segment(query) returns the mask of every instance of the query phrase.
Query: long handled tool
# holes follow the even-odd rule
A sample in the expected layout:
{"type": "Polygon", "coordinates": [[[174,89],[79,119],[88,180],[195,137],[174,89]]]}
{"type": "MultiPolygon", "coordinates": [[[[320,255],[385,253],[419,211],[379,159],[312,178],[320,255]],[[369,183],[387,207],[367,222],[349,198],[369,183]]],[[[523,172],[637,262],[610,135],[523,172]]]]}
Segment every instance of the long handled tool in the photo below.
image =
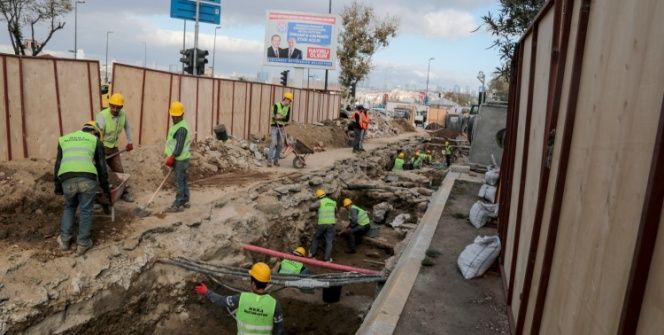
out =
{"type": "Polygon", "coordinates": [[[117,152],[105,157],[105,159],[109,159],[114,157],[122,153],[127,151],[128,150],[125,149],[121,150],[117,152]]]}
{"type": "Polygon", "coordinates": [[[142,207],[138,207],[134,209],[134,214],[140,217],[144,217],[148,216],[152,213],[146,209],[148,208],[153,201],[158,192],[159,192],[171,174],[173,170],[172,168],[171,168],[156,190],[152,195],[146,204],[142,207]]]}

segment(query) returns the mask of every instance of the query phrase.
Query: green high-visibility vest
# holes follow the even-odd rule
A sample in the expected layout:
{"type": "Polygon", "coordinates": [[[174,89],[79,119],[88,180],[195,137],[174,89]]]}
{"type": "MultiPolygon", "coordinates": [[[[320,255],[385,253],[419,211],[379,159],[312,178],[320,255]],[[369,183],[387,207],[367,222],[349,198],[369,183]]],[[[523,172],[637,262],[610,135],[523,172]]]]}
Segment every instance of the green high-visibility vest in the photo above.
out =
{"type": "MultiPolygon", "coordinates": [[[[367,211],[364,210],[357,206],[353,205],[351,207],[352,209],[356,209],[358,212],[357,216],[358,224],[358,225],[363,226],[367,225],[371,222],[370,221],[367,211]]],[[[352,211],[349,211],[349,221],[352,217],[352,211]]]]}
{"type": "Polygon", "coordinates": [[[281,263],[278,273],[281,274],[300,274],[304,265],[303,263],[288,259],[284,259],[281,263]]]}
{"type": "Polygon", "coordinates": [[[164,155],[168,157],[172,155],[174,151],[177,142],[174,136],[178,129],[183,128],[187,129],[187,132],[184,146],[182,151],[179,156],[175,159],[179,161],[189,159],[191,156],[190,150],[191,138],[187,123],[184,119],[169,128],[168,135],[164,152],[164,155]]]}
{"type": "Polygon", "coordinates": [[[411,162],[412,162],[414,168],[418,168],[421,166],[423,159],[423,155],[420,154],[413,158],[411,158],[411,162]]]}
{"type": "Polygon", "coordinates": [[[273,326],[273,319],[276,307],[276,300],[268,294],[260,295],[249,292],[245,292],[240,294],[239,306],[237,310],[236,318],[238,331],[237,334],[271,334],[273,326]]]}
{"type": "Polygon", "coordinates": [[[91,134],[80,130],[75,132],[70,133],[59,138],[59,144],[62,151],[62,158],[58,172],[58,176],[70,172],[83,172],[97,174],[96,168],[93,162],[98,138],[91,134]]]}
{"type": "Polygon", "coordinates": [[[404,160],[400,158],[396,158],[393,166],[392,171],[398,171],[403,170],[404,160]]]}
{"type": "Polygon", "coordinates": [[[446,145],[445,147],[445,151],[446,155],[451,155],[452,153],[452,146],[450,145],[446,145]]]}
{"type": "Polygon", "coordinates": [[[325,197],[320,200],[320,205],[318,211],[318,224],[336,224],[336,201],[325,197]]]}
{"type": "Polygon", "coordinates": [[[282,120],[279,120],[273,119],[273,123],[275,123],[278,125],[282,126],[286,124],[287,122],[288,121],[284,119],[287,117],[290,107],[291,106],[285,106],[281,104],[283,103],[277,103],[273,105],[273,110],[274,112],[274,107],[276,107],[277,111],[276,111],[279,116],[281,116],[282,120]]]}
{"type": "Polygon", "coordinates": [[[120,110],[115,122],[113,121],[113,117],[111,113],[110,108],[106,108],[100,112],[100,113],[104,120],[104,129],[101,129],[103,136],[102,141],[105,147],[110,148],[116,148],[118,145],[119,136],[125,126],[126,120],[126,115],[124,111],[120,110]]]}

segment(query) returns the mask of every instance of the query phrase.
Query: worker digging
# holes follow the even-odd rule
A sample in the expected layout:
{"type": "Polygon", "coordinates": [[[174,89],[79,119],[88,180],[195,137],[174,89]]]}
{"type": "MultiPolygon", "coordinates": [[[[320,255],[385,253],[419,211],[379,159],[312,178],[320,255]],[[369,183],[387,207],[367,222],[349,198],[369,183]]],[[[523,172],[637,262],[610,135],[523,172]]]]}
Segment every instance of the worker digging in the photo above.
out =
{"type": "Polygon", "coordinates": [[[227,308],[234,317],[237,325],[237,334],[270,334],[279,335],[283,333],[283,316],[281,307],[278,301],[265,292],[271,278],[271,271],[268,265],[262,262],[254,263],[248,273],[251,281],[251,292],[243,292],[239,294],[228,296],[224,296],[209,290],[206,284],[201,283],[195,287],[196,294],[206,297],[212,302],[220,306],[227,308]]]}
{"type": "MultiPolygon", "coordinates": [[[[121,152],[129,152],[133,150],[132,135],[132,130],[124,108],[125,100],[124,96],[119,93],[114,93],[110,98],[108,102],[109,106],[97,114],[96,121],[101,131],[102,140],[107,164],[112,172],[121,173],[125,173],[120,156],[121,152]],[[118,147],[120,135],[124,129],[127,143],[124,150],[120,151],[118,147]]],[[[127,184],[120,198],[127,202],[133,202],[134,198],[129,191],[129,187],[127,184]]]]}
{"type": "Polygon", "coordinates": [[[97,189],[97,180],[107,199],[108,203],[112,205],[112,199],[108,181],[103,145],[100,139],[101,133],[95,121],[89,121],[84,124],[81,130],[62,136],[58,141],[57,154],[54,171],[55,179],[55,193],[65,197],[65,206],[62,218],[60,234],[57,239],[60,249],[64,251],[68,250],[72,241],[76,210],[80,207],[79,227],[76,239],[77,245],[76,254],[80,256],[92,247],[91,235],[92,221],[92,211],[97,189]]]}
{"type": "Polygon", "coordinates": [[[288,124],[291,116],[291,104],[294,98],[293,92],[284,92],[281,102],[276,103],[272,106],[271,117],[271,126],[270,130],[271,138],[271,143],[268,155],[268,166],[279,166],[279,161],[282,151],[283,145],[286,140],[285,135],[285,128],[288,124]]]}
{"type": "Polygon", "coordinates": [[[353,204],[352,200],[348,198],[343,200],[343,206],[347,209],[349,216],[349,225],[343,232],[347,240],[347,246],[346,253],[352,254],[356,253],[356,247],[362,240],[363,236],[369,232],[370,228],[370,219],[367,211],[353,204]]]}
{"type": "MultiPolygon", "coordinates": [[[[306,275],[310,273],[309,269],[301,262],[295,260],[287,259],[283,259],[279,265],[278,273],[286,275],[306,275]]],[[[293,251],[293,255],[301,257],[306,257],[306,251],[304,247],[300,246],[293,251]]]]}
{"type": "Polygon", "coordinates": [[[169,212],[180,212],[190,207],[190,194],[188,184],[188,171],[191,154],[190,150],[191,142],[191,134],[189,130],[187,122],[184,118],[184,106],[180,101],[175,101],[171,103],[168,111],[172,121],[173,125],[169,128],[164,151],[166,158],[164,164],[175,171],[176,196],[174,201],[171,206],[165,210],[169,212]]]}
{"type": "Polygon", "coordinates": [[[311,244],[309,251],[309,257],[315,257],[317,253],[319,244],[319,240],[324,239],[324,260],[327,262],[332,262],[333,243],[335,234],[336,212],[337,202],[326,196],[328,195],[326,193],[323,189],[319,189],[314,192],[317,200],[311,205],[309,209],[317,212],[317,222],[314,235],[311,244]]]}

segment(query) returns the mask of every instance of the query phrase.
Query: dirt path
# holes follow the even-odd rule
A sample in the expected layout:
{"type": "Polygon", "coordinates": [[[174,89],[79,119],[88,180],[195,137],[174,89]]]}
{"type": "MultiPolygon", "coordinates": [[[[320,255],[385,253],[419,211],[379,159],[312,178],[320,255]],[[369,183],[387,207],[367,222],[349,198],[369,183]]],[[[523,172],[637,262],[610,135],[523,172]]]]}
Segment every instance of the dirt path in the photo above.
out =
{"type": "Polygon", "coordinates": [[[435,260],[436,264],[430,267],[422,267],[397,326],[394,334],[509,334],[509,326],[507,318],[505,300],[499,276],[494,272],[489,271],[483,277],[465,281],[457,267],[457,258],[461,251],[478,235],[496,235],[496,229],[492,227],[474,228],[466,219],[470,208],[477,199],[479,184],[460,181],[456,181],[429,248],[441,253],[435,260]]]}

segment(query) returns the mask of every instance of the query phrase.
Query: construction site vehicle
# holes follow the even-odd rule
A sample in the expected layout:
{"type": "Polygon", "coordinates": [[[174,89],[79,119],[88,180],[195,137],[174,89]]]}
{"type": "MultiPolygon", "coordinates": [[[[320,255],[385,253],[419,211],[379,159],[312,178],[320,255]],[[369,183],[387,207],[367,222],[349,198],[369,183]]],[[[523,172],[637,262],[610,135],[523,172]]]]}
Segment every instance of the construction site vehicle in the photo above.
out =
{"type": "Polygon", "coordinates": [[[109,104],[108,103],[112,90],[112,84],[104,84],[100,86],[101,100],[101,104],[102,110],[106,108],[108,108],[109,104]]]}

